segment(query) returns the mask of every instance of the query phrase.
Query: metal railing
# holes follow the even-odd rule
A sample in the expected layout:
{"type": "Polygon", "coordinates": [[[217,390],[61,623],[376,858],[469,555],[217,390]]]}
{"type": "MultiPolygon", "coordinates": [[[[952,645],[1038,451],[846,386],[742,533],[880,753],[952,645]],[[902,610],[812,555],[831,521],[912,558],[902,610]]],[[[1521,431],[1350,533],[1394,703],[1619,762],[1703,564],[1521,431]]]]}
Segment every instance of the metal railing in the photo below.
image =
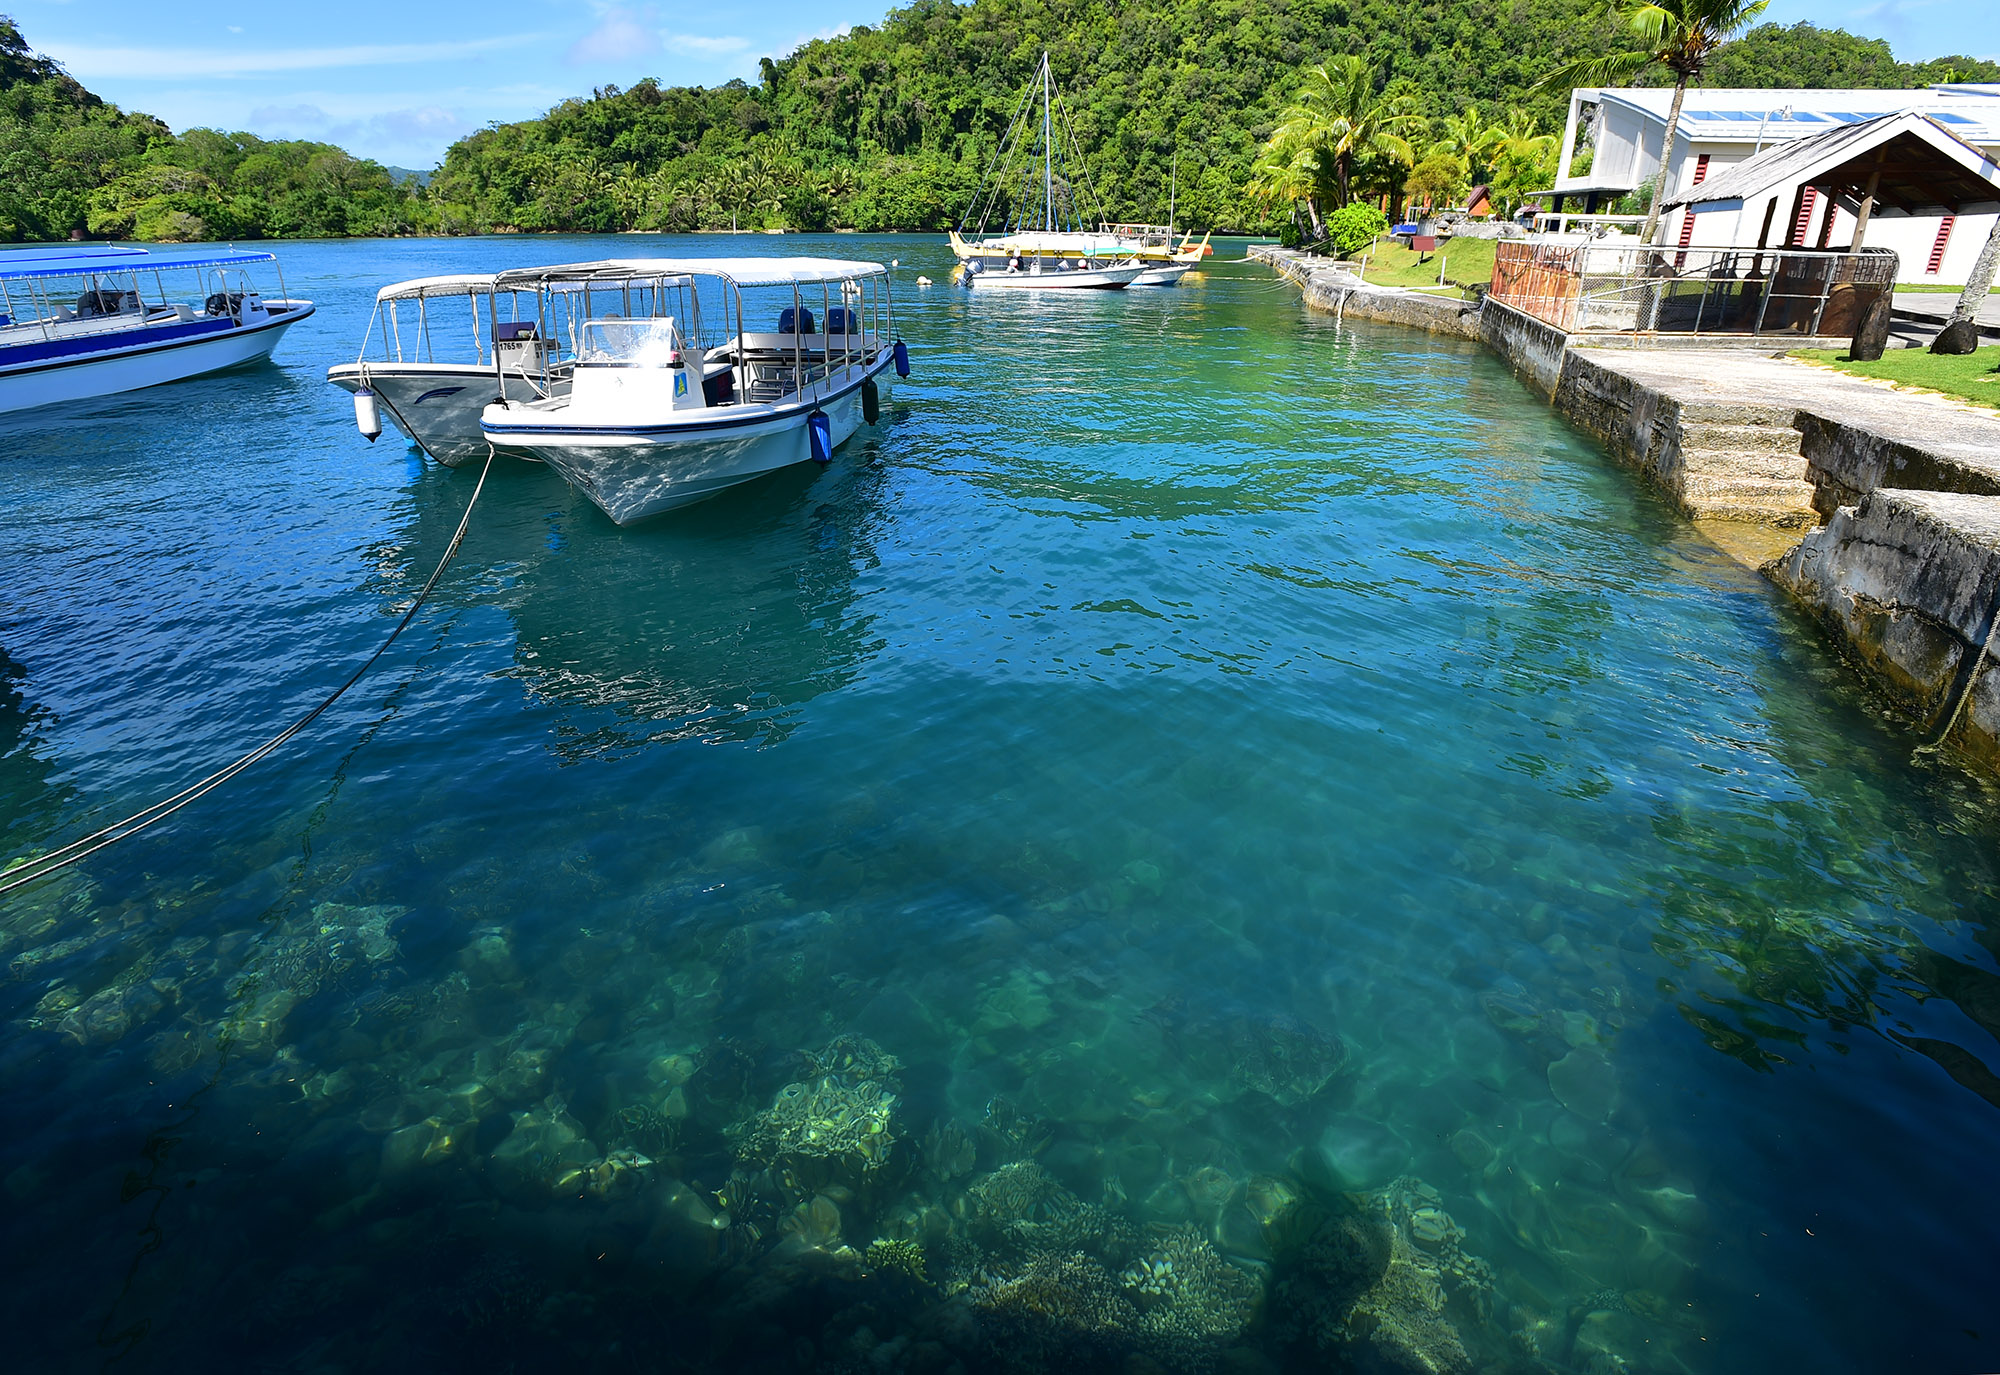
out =
{"type": "Polygon", "coordinates": [[[1540,233],[1556,233],[1586,232],[1599,228],[1636,229],[1644,223],[1645,214],[1626,214],[1540,211],[1534,217],[1534,231],[1540,233]]]}
{"type": "Polygon", "coordinates": [[[1898,259],[1892,251],[1869,248],[1857,253],[1788,249],[1690,248],[1531,239],[1498,242],[1490,297],[1567,332],[1806,336],[1851,336],[1875,299],[1894,290],[1898,259]]]}

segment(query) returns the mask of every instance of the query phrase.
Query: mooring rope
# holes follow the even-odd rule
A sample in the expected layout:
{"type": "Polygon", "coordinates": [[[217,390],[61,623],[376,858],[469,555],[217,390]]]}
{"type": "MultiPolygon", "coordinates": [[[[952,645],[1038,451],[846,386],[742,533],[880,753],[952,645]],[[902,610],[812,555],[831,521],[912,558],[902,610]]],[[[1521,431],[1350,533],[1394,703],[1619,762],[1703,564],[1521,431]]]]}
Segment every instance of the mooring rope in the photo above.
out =
{"type": "Polygon", "coordinates": [[[300,719],[238,759],[196,783],[125,818],[48,853],[19,862],[0,873],[0,896],[46,877],[160,821],[218,787],[277,750],[328,710],[372,668],[416,616],[460,547],[491,467],[494,455],[490,449],[480,478],[443,556],[407,611],[376,650],[352,675],[300,719]]]}
{"type": "Polygon", "coordinates": [[[1996,629],[2000,629],[2000,604],[1996,604],[1989,622],[1989,629],[1974,660],[1971,670],[1941,731],[1936,739],[1915,749],[1914,754],[1925,754],[1937,752],[1950,736],[1972,695],[1979,675],[1994,639],[1996,629]]]}

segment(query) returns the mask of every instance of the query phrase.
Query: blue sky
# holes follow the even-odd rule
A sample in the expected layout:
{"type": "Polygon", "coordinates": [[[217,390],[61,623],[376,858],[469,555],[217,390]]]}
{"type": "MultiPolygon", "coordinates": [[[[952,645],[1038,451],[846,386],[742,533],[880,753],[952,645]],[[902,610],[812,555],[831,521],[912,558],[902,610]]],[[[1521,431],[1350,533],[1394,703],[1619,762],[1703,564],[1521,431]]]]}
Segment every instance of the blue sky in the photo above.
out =
{"type": "MultiPolygon", "coordinates": [[[[201,125],[334,142],[392,165],[430,168],[452,140],[491,121],[532,117],[563,98],[608,83],[627,85],[650,74],[672,85],[754,77],[759,56],[787,53],[808,38],[881,19],[888,0],[766,0],[757,6],[656,2],[524,3],[520,0],[439,0],[429,3],[345,0],[332,4],[160,3],[156,0],[1,0],[33,46],[58,58],[94,92],[125,107],[153,113],[178,130],[201,125]]],[[[1785,24],[1805,20],[1889,39],[1899,58],[1914,61],[1953,52],[2000,59],[2000,0],[1773,1],[1766,17],[1785,24]]]]}

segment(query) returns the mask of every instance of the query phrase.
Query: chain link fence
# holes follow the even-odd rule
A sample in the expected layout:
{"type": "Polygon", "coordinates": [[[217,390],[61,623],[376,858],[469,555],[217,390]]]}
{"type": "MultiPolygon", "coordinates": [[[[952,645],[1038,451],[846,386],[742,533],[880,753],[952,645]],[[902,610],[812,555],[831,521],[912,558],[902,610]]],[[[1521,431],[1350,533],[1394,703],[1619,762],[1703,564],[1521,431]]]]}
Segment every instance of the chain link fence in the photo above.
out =
{"type": "Polygon", "coordinates": [[[1856,253],[1793,249],[1679,248],[1596,242],[1578,244],[1525,240],[1498,243],[1490,296],[1568,333],[1638,333],[1812,337],[1852,335],[1874,301],[1893,290],[1899,260],[1893,250],[1869,249],[1856,253]]]}

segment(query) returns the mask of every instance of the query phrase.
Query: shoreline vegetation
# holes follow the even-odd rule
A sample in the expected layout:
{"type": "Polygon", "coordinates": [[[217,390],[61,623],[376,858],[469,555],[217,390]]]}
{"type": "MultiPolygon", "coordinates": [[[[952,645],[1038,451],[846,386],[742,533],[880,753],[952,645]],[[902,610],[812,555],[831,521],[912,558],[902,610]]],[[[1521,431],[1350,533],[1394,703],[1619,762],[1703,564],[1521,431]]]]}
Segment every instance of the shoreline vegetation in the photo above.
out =
{"type": "MultiPolygon", "coordinates": [[[[944,231],[971,198],[1029,71],[1046,47],[1068,97],[1096,199],[1111,219],[1164,221],[1177,154],[1179,223],[1216,232],[1285,233],[1299,188],[1275,184],[1270,156],[1314,71],[1359,74],[1355,98],[1388,114],[1379,136],[1339,151],[1325,172],[1347,193],[1441,203],[1484,178],[1516,196],[1552,175],[1565,92],[1542,81],[1552,67],[1612,52],[1622,41],[1597,0],[1547,0],[1534,7],[1468,0],[1417,10],[1386,0],[1310,0],[1276,9],[1247,1],[1091,0],[1057,14],[1034,0],[921,1],[762,65],[758,80],[709,87],[607,86],[562,102],[539,118],[492,125],[456,142],[428,178],[356,157],[333,145],[200,128],[175,133],[159,120],[106,103],[30,46],[14,21],[0,15],[0,243],[93,238],[163,242],[539,232],[770,230],[944,231]]],[[[1765,24],[1721,48],[1706,72],[1707,85],[1916,87],[1937,80],[2000,80],[2000,64],[1957,58],[1899,64],[1886,43],[1809,25],[1765,24]]]]}

